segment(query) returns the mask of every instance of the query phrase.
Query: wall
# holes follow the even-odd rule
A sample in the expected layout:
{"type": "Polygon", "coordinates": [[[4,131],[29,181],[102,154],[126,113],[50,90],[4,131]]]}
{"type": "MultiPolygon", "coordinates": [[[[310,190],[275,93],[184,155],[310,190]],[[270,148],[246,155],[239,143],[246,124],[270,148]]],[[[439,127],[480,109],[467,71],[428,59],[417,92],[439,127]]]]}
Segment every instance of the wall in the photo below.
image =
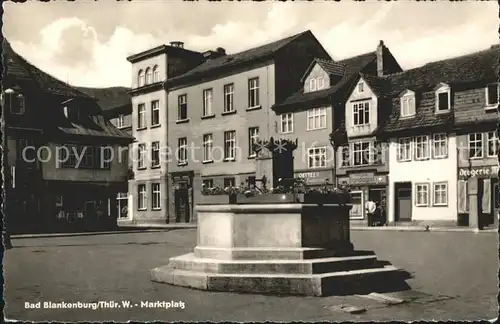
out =
{"type": "Polygon", "coordinates": [[[310,81],[311,79],[315,79],[321,77],[323,77],[324,82],[324,86],[323,89],[329,88],[330,86],[330,78],[328,74],[322,69],[320,65],[316,63],[311,70],[309,74],[305,80],[304,87],[304,92],[306,93],[311,91],[310,88],[310,81]]]}
{"type": "MultiPolygon", "coordinates": [[[[118,158],[112,160],[110,169],[87,169],[65,168],[57,168],[56,149],[57,145],[53,143],[48,143],[49,151],[45,150],[40,150],[41,154],[42,175],[44,180],[72,181],[95,182],[127,182],[128,166],[128,161],[121,162],[118,158]]],[[[118,146],[114,146],[114,156],[117,157],[119,153],[119,150],[118,146]]]]}
{"type": "Polygon", "coordinates": [[[255,172],[255,160],[248,158],[248,127],[259,127],[259,134],[261,138],[268,138],[270,133],[269,116],[270,108],[274,103],[274,65],[271,63],[265,66],[258,67],[239,73],[191,86],[170,91],[168,95],[169,106],[168,119],[174,121],[178,119],[178,95],[187,94],[187,114],[189,122],[177,124],[174,122],[170,123],[168,132],[169,144],[174,153],[178,147],[178,138],[187,137],[188,145],[192,144],[195,148],[192,154],[188,151],[188,164],[184,166],[177,166],[177,159],[173,158],[169,166],[169,173],[190,170],[199,170],[202,176],[207,175],[217,175],[255,172]],[[202,164],[203,156],[203,134],[213,133],[214,147],[223,148],[224,140],[224,131],[236,130],[236,146],[240,148],[235,162],[217,162],[221,157],[218,149],[214,150],[214,163],[208,164],[202,164]],[[260,100],[261,109],[248,110],[248,79],[259,76],[260,100]],[[234,107],[236,111],[234,114],[222,115],[224,104],[223,86],[230,83],[234,83],[234,107]],[[215,116],[208,119],[202,119],[203,103],[203,89],[213,88],[212,110],[215,116]]]}
{"type": "Polygon", "coordinates": [[[486,102],[486,88],[481,86],[481,87],[473,89],[462,89],[459,91],[454,91],[454,115],[456,123],[475,123],[483,121],[494,121],[498,119],[498,113],[495,107],[487,107],[486,102]]]}
{"type": "Polygon", "coordinates": [[[361,77],[360,80],[357,82],[353,91],[346,102],[345,111],[347,137],[351,137],[364,136],[371,135],[376,129],[378,125],[378,101],[377,97],[372,90],[364,80],[361,77]],[[364,100],[369,98],[369,117],[370,121],[368,125],[360,126],[353,126],[353,104],[358,100],[364,100]],[[364,83],[363,92],[358,92],[358,86],[360,83],[364,83]]]}
{"type": "Polygon", "coordinates": [[[391,139],[389,149],[389,159],[390,169],[389,178],[390,186],[388,196],[390,200],[388,215],[389,222],[394,221],[395,204],[396,200],[395,186],[394,182],[412,182],[412,220],[438,220],[455,221],[457,218],[457,144],[455,134],[448,134],[448,158],[440,159],[432,159],[421,161],[398,162],[397,159],[398,150],[397,139],[391,139]],[[448,181],[448,206],[440,207],[415,207],[415,183],[422,182],[430,184],[430,200],[432,204],[432,182],[448,181]]]}

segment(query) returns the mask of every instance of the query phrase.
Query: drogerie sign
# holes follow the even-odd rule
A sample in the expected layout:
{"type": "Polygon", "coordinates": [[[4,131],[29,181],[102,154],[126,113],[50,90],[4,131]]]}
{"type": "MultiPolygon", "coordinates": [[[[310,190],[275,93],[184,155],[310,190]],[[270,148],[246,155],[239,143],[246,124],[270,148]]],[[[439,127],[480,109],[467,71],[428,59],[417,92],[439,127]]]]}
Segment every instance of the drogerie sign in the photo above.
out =
{"type": "Polygon", "coordinates": [[[492,177],[494,178],[498,176],[499,167],[497,166],[486,166],[482,167],[462,168],[459,168],[459,172],[458,176],[461,178],[477,177],[484,178],[488,178],[492,177]]]}

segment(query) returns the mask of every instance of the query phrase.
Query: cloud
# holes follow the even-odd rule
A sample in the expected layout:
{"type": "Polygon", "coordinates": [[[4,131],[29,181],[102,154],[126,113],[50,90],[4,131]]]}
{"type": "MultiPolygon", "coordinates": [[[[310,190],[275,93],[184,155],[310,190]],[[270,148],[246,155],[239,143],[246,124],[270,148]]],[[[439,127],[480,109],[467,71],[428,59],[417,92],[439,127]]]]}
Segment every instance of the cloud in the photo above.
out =
{"type": "Polygon", "coordinates": [[[121,85],[129,86],[131,82],[131,65],[126,60],[127,56],[173,40],[184,41],[186,48],[199,51],[223,47],[231,54],[310,29],[334,59],[342,59],[375,50],[379,40],[383,40],[404,68],[411,68],[431,61],[459,55],[485,48],[498,41],[498,26],[494,2],[468,3],[377,3],[373,2],[357,3],[351,2],[239,3],[182,3],[172,2],[92,3],[86,2],[70,5],[54,2],[42,5],[34,4],[6,4],[4,33],[16,51],[38,67],[60,79],[76,85],[100,87],[121,85]]]}

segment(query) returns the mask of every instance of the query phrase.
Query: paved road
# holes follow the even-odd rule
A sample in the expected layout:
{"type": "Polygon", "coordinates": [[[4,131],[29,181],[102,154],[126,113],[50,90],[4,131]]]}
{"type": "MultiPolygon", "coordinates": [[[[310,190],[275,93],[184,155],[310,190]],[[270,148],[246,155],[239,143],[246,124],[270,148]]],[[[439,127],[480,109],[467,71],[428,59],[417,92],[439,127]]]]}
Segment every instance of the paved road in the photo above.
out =
{"type": "Polygon", "coordinates": [[[415,276],[407,282],[414,290],[427,294],[414,302],[388,307],[379,301],[358,297],[287,297],[207,292],[150,282],[148,270],[167,263],[169,257],[190,252],[196,241],[194,229],[168,231],[76,237],[23,239],[13,239],[14,249],[6,251],[4,263],[6,286],[6,318],[27,321],[218,321],[358,321],[379,320],[454,320],[490,319],[497,316],[497,301],[498,242],[496,233],[374,232],[352,232],[352,239],[357,249],[374,249],[381,260],[390,260],[393,265],[406,269],[415,276]],[[25,302],[50,301],[76,301],[87,302],[112,300],[137,302],[139,307],[90,310],[86,309],[24,309],[25,302]],[[185,309],[141,308],[139,302],[148,300],[184,301],[185,309]],[[341,304],[366,308],[366,313],[355,315],[339,310],[341,304]]]}

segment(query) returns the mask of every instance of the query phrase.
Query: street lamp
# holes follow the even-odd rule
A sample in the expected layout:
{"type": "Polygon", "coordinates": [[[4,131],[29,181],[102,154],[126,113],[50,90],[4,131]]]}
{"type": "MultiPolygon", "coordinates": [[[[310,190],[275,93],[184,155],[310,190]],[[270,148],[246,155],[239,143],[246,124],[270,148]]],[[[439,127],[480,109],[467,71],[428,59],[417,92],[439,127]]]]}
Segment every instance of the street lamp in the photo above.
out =
{"type": "MultiPolygon", "coordinates": [[[[4,175],[5,190],[4,199],[4,210],[3,226],[2,230],[4,247],[6,249],[11,249],[12,247],[10,234],[10,230],[8,230],[8,224],[7,220],[9,213],[9,205],[8,201],[10,190],[10,182],[12,177],[10,168],[8,162],[8,149],[7,145],[8,139],[8,128],[6,122],[6,113],[7,111],[5,94],[10,96],[16,93],[13,89],[9,88],[2,93],[2,115],[1,124],[3,135],[2,151],[3,157],[4,171],[3,175],[4,175]]],[[[12,100],[9,100],[9,109],[12,104],[12,100]]]]}

